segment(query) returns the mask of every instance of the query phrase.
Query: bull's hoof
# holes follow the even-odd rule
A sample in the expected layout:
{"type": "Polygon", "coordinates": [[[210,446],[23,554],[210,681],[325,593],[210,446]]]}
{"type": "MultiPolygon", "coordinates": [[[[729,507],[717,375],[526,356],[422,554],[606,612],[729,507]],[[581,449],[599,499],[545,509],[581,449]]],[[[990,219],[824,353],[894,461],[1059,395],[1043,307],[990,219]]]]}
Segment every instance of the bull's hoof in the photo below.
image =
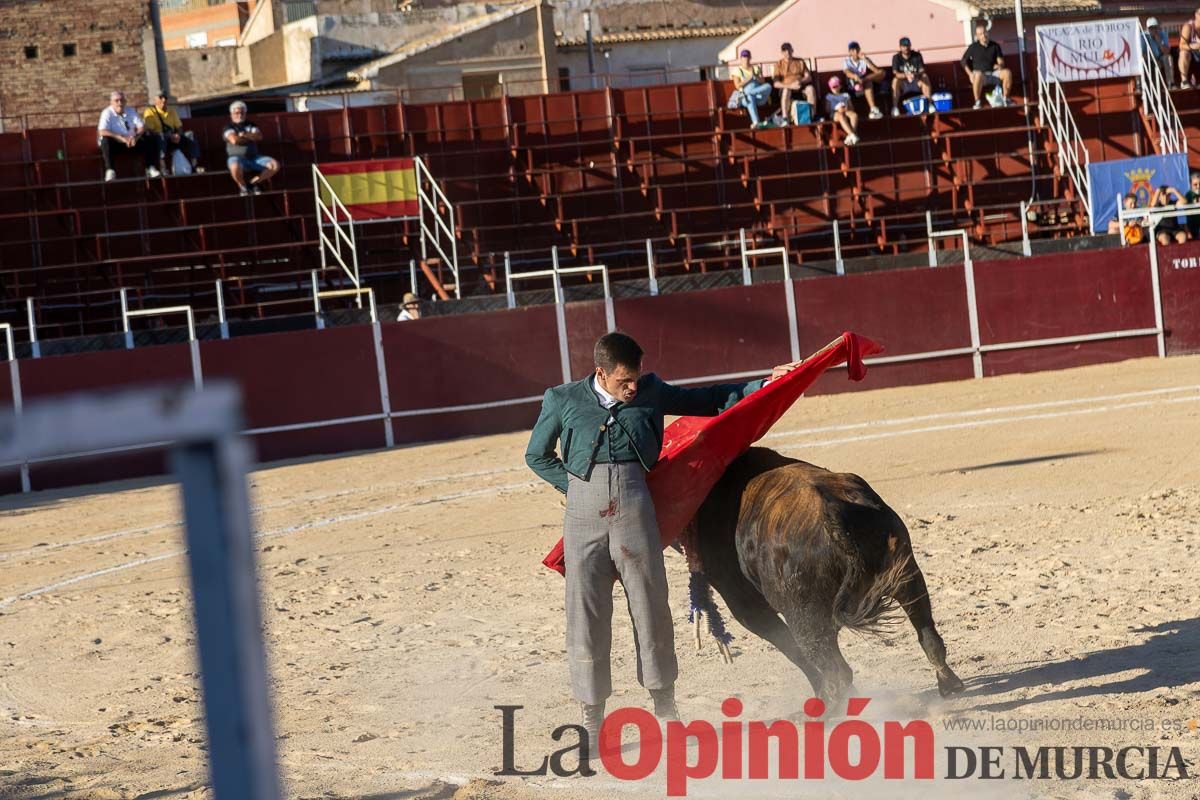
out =
{"type": "Polygon", "coordinates": [[[940,695],[944,698],[954,694],[961,693],[965,688],[962,680],[952,673],[947,676],[938,675],[938,687],[940,695]]]}

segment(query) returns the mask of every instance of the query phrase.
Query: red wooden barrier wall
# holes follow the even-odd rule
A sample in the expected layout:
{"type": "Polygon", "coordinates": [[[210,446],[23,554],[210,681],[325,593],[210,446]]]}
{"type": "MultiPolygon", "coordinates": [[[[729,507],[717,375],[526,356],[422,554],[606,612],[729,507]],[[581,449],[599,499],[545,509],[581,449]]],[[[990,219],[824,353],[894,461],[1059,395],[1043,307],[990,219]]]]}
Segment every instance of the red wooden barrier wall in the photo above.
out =
{"type": "MultiPolygon", "coordinates": [[[[367,325],[334,329],[304,331],[204,342],[201,346],[201,362],[206,380],[225,378],[237,381],[242,387],[246,423],[249,428],[270,427],[381,413],[378,373],[371,330],[367,325]]],[[[383,420],[377,420],[301,430],[255,435],[253,439],[260,460],[268,460],[381,447],[385,444],[383,420]]]]}
{"type": "MultiPolygon", "coordinates": [[[[562,382],[554,307],[548,305],[503,311],[447,317],[384,325],[382,331],[392,412],[490,402],[540,396],[547,387],[562,382]]],[[[399,417],[393,424],[396,443],[438,440],[531,427],[540,409],[539,401],[477,410],[399,417]]]]}
{"type": "Polygon", "coordinates": [[[1200,353],[1200,247],[1193,245],[1159,248],[1159,264],[1167,354],[1174,355],[1200,353]]]}
{"type": "MultiPolygon", "coordinates": [[[[1148,254],[1146,248],[1084,252],[975,264],[975,271],[981,341],[982,345],[1155,327],[1154,304],[1148,254]]],[[[988,352],[983,359],[985,376],[1053,369],[1155,355],[1158,347],[1154,336],[1108,340],[988,352]]]]}
{"type": "MultiPolygon", "coordinates": [[[[41,397],[64,393],[101,390],[168,382],[191,382],[192,376],[188,347],[184,345],[165,346],[86,353],[63,357],[25,360],[20,361],[20,375],[23,400],[27,404],[41,397]]],[[[109,480],[160,474],[166,470],[162,452],[148,451],[116,454],[93,458],[70,459],[30,465],[30,477],[33,487],[40,489],[77,485],[96,480],[99,475],[109,480]]]]}
{"type": "MultiPolygon", "coordinates": [[[[495,402],[488,408],[397,416],[391,424],[397,444],[527,429],[537,416],[541,392],[563,380],[555,308],[543,306],[381,325],[382,348],[392,412],[407,412],[495,402]]],[[[1137,248],[974,264],[981,341],[984,345],[1155,326],[1148,250],[1137,248]]],[[[379,373],[372,326],[358,326],[203,342],[199,348],[205,381],[226,377],[242,384],[248,428],[310,423],[381,413],[379,373]]],[[[672,380],[761,371],[789,359],[788,320],[783,284],[763,284],[613,301],[617,327],[637,338],[647,352],[645,368],[672,380]]],[[[882,341],[889,357],[970,346],[965,274],[961,266],[899,270],[794,281],[800,354],[808,354],[848,328],[882,341]]],[[[20,375],[25,402],[52,394],[192,378],[188,346],[171,345],[20,361],[20,375]]],[[[1169,354],[1200,352],[1200,246],[1162,248],[1159,269],[1169,354]]],[[[984,353],[985,374],[1051,369],[1156,354],[1155,336],[984,353]]],[[[253,436],[261,460],[384,447],[386,424],[378,419],[253,436]]],[[[32,465],[31,478],[35,489],[161,472],[162,456],[137,453],[32,465]]],[[[838,373],[818,383],[812,393],[970,378],[974,370],[970,354],[872,366],[866,381],[852,386],[838,373]]],[[[573,379],[589,373],[594,339],[606,329],[604,302],[590,301],[566,305],[567,350],[573,379]]],[[[1,470],[0,493],[18,490],[17,470],[1,470]]],[[[12,402],[7,371],[0,375],[0,404],[12,402]]]]}

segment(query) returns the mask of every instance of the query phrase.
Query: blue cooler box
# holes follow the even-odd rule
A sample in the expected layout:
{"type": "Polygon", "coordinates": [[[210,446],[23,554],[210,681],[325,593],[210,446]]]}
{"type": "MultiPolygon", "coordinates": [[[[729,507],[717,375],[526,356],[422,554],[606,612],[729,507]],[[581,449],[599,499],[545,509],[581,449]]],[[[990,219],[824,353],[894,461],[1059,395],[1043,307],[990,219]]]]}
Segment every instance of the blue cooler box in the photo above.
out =
{"type": "Polygon", "coordinates": [[[904,100],[902,104],[906,111],[910,115],[918,115],[928,112],[927,103],[926,99],[922,95],[904,100]]]}
{"type": "Polygon", "coordinates": [[[953,106],[953,101],[951,93],[947,92],[939,92],[931,94],[934,106],[938,112],[947,112],[952,110],[953,106]]]}
{"type": "Polygon", "coordinates": [[[812,105],[805,101],[793,101],[792,106],[792,123],[799,125],[808,124],[812,122],[812,105]]]}

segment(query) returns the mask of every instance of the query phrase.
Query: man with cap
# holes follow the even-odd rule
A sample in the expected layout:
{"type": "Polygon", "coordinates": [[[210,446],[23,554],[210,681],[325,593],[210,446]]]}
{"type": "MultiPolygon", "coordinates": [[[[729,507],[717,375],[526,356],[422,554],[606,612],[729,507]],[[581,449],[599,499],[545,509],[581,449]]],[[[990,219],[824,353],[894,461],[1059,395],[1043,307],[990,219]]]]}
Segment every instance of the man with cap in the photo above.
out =
{"type": "Polygon", "coordinates": [[[406,292],[403,297],[401,310],[396,321],[407,321],[419,319],[421,315],[419,298],[411,292],[406,292]]]}
{"type": "Polygon", "coordinates": [[[862,53],[858,41],[850,41],[848,45],[848,56],[844,59],[843,72],[847,83],[847,87],[855,96],[865,96],[870,108],[869,115],[870,119],[880,119],[883,115],[877,105],[875,97],[875,84],[886,80],[886,74],[869,57],[862,53]]]}
{"type": "Polygon", "coordinates": [[[781,57],[775,66],[774,79],[774,88],[781,90],[780,108],[786,125],[791,116],[792,92],[802,92],[814,115],[816,111],[816,97],[812,74],[803,59],[794,58],[792,45],[786,42],[781,45],[781,57]]]}
{"type": "Polygon", "coordinates": [[[776,366],[768,379],[688,388],[671,385],[652,373],[642,374],[643,349],[629,336],[615,331],[600,337],[594,345],[594,369],[582,379],[547,389],[524,456],[532,470],[566,496],[564,528],[566,650],[572,695],[582,704],[583,725],[589,734],[589,755],[594,757],[606,701],[612,692],[610,661],[614,578],[622,582],[634,630],[638,681],[650,692],[656,716],[664,720],[679,719],[673,692],[678,671],[665,565],[653,501],[645,477],[657,462],[663,441],[664,415],[715,416],[775,378],[792,371],[800,362],[776,366]]]}
{"type": "Polygon", "coordinates": [[[730,76],[733,81],[735,90],[741,93],[740,105],[747,110],[753,127],[765,127],[766,123],[760,120],[758,108],[766,103],[772,88],[771,84],[763,80],[761,67],[751,64],[751,53],[747,48],[740,52],[738,62],[730,68],[730,76]]]}
{"type": "Polygon", "coordinates": [[[921,53],[912,49],[910,38],[902,37],[899,41],[900,51],[893,56],[892,63],[893,76],[892,83],[893,104],[892,117],[899,117],[902,97],[920,92],[926,100],[925,107],[927,111],[932,107],[932,88],[921,53]]]}
{"type": "Polygon", "coordinates": [[[161,92],[156,95],[155,104],[147,106],[142,115],[147,133],[152,138],[158,154],[160,171],[165,172],[174,150],[179,150],[186,158],[193,172],[202,172],[203,168],[199,167],[197,162],[199,149],[192,133],[183,131],[183,125],[175,109],[169,107],[167,94],[161,92]]]}
{"type": "Polygon", "coordinates": [[[1170,48],[1168,36],[1164,30],[1162,30],[1156,17],[1149,17],[1145,24],[1146,29],[1144,33],[1149,51],[1161,69],[1164,80],[1169,88],[1175,88],[1174,69],[1170,55],[1170,48]]]}

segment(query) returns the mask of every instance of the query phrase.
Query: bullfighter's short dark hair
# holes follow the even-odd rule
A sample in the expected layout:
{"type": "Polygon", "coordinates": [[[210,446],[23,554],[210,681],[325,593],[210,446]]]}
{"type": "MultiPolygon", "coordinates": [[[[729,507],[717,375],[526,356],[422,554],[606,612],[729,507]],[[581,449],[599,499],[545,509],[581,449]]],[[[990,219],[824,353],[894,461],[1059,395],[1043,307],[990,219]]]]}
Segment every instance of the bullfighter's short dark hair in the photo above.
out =
{"type": "Polygon", "coordinates": [[[619,366],[625,366],[632,370],[639,370],[644,352],[632,337],[618,332],[611,332],[600,337],[597,341],[594,348],[594,358],[595,364],[606,372],[611,372],[619,366]]]}

